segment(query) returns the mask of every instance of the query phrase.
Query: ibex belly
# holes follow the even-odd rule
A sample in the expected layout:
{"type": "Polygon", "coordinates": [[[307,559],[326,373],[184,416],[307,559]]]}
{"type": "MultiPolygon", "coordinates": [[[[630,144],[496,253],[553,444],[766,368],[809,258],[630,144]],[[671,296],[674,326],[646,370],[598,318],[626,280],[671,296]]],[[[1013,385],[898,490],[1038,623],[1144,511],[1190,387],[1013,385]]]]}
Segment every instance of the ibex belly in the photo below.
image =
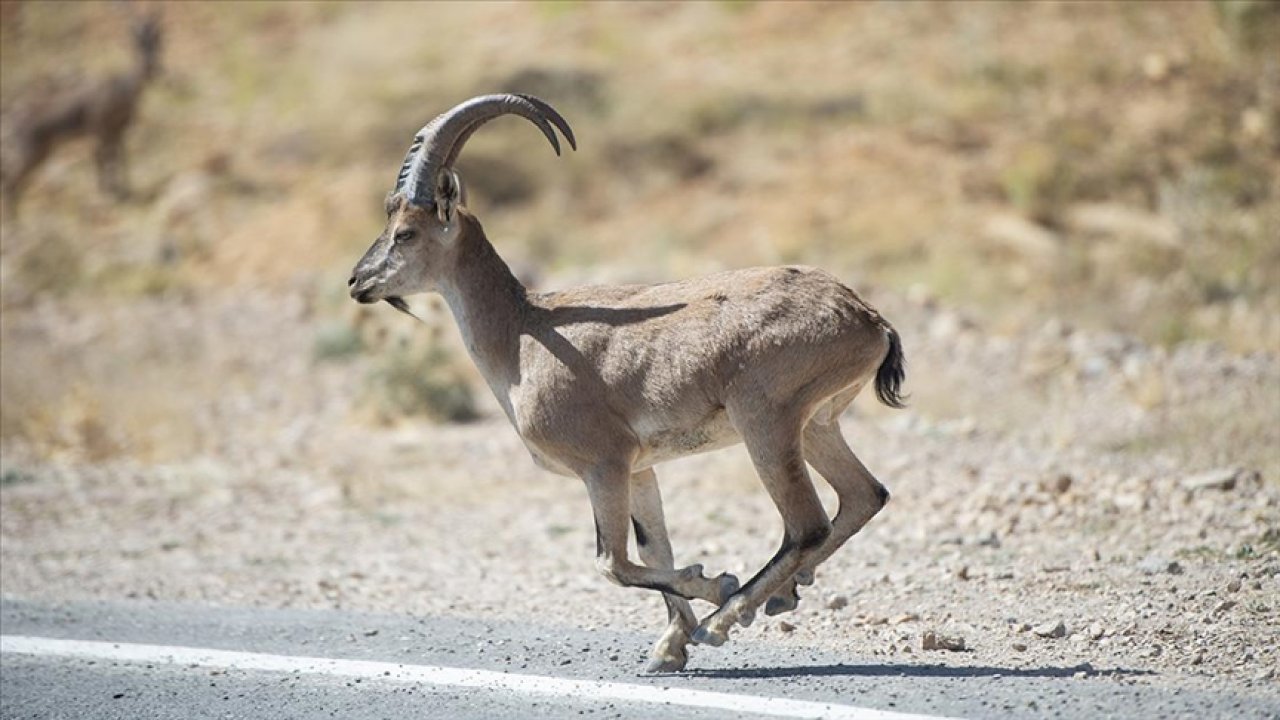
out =
{"type": "Polygon", "coordinates": [[[740,443],[741,437],[730,422],[726,412],[719,410],[692,423],[662,426],[641,422],[635,428],[641,440],[641,451],[633,467],[638,470],[669,460],[685,456],[714,450],[740,443]]]}

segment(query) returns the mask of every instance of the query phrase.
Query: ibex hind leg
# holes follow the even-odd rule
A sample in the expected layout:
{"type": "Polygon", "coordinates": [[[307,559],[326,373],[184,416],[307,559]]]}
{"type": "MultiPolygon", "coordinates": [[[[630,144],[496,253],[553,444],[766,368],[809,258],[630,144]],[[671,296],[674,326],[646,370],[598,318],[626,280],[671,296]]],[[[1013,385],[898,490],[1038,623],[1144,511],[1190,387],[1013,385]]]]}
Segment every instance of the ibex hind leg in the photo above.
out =
{"type": "Polygon", "coordinates": [[[758,607],[791,580],[797,571],[809,564],[809,558],[825,541],[831,530],[831,525],[808,475],[802,455],[800,433],[802,418],[787,422],[785,409],[777,413],[770,409],[744,417],[730,406],[729,411],[735,427],[739,428],[754,465],[784,522],[784,535],[781,547],[770,561],[737,593],[709,617],[705,618],[693,635],[694,642],[718,646],[727,640],[729,630],[736,623],[748,624],[758,607]]]}
{"type": "Polygon", "coordinates": [[[804,455],[807,462],[815,468],[837,493],[839,508],[833,520],[831,534],[815,553],[808,558],[805,565],[788,584],[767,602],[765,612],[770,616],[795,609],[798,601],[796,582],[812,581],[814,569],[838,549],[884,507],[889,497],[888,491],[866,468],[849,447],[842,434],[837,420],[827,423],[809,422],[804,431],[804,455]]]}
{"type": "MultiPolygon", "coordinates": [[[[674,570],[674,557],[666,527],[660,491],[654,470],[648,469],[632,475],[631,482],[632,521],[641,560],[650,568],[674,570]]],[[[684,669],[688,658],[687,652],[690,636],[697,624],[697,619],[689,601],[679,595],[664,593],[663,597],[668,611],[668,626],[652,651],[648,672],[674,672],[684,669]]]]}

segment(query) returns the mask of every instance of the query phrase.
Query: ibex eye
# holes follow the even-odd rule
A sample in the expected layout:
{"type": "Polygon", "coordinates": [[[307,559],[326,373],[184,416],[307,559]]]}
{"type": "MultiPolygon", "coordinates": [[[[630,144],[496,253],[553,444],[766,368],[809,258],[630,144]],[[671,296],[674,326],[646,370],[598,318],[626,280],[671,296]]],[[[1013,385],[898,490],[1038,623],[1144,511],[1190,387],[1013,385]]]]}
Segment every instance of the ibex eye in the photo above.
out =
{"type": "Polygon", "coordinates": [[[394,240],[397,242],[406,242],[412,239],[415,234],[415,230],[411,229],[402,229],[395,233],[394,240]]]}

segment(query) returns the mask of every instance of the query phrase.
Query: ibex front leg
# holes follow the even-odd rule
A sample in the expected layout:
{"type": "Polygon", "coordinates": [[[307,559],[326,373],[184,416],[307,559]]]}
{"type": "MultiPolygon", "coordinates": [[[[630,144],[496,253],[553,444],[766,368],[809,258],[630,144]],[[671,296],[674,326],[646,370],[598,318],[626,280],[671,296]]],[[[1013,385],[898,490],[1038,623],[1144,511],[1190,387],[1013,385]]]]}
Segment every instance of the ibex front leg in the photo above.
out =
{"type": "MultiPolygon", "coordinates": [[[[650,568],[674,570],[674,560],[665,522],[660,492],[654,471],[648,469],[632,475],[631,482],[632,517],[640,558],[650,568]]],[[[651,652],[650,672],[673,672],[683,669],[687,662],[687,647],[692,632],[697,625],[697,619],[688,599],[668,592],[664,597],[668,612],[669,625],[651,652]]]]}
{"type": "Polygon", "coordinates": [[[113,134],[101,137],[95,150],[95,160],[100,191],[117,200],[125,200],[128,196],[124,151],[124,140],[122,135],[113,134]]]}
{"type": "Polygon", "coordinates": [[[603,466],[584,475],[593,510],[597,534],[597,568],[609,580],[622,586],[646,588],[691,599],[701,599],[717,605],[724,603],[738,588],[738,580],[731,575],[725,574],[710,579],[702,575],[702,565],[695,565],[677,570],[645,567],[631,562],[627,556],[629,534],[631,522],[630,468],[621,465],[603,466]]]}
{"type": "Polygon", "coordinates": [[[830,535],[832,526],[813,487],[802,456],[800,434],[802,421],[787,418],[785,412],[764,411],[737,418],[731,407],[730,414],[735,426],[739,428],[754,465],[784,521],[784,537],[780,548],[772,559],[737,593],[715,612],[704,620],[691,638],[694,642],[719,646],[727,640],[729,630],[735,623],[750,624],[758,606],[782,587],[800,570],[809,566],[810,559],[830,535]]]}

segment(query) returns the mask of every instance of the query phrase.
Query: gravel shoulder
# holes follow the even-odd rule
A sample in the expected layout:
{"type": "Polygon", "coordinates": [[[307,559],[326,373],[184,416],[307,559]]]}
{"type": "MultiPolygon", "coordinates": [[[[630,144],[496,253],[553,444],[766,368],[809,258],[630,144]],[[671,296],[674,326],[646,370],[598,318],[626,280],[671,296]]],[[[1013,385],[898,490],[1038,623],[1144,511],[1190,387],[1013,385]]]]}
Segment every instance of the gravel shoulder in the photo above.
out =
{"type": "MultiPolygon", "coordinates": [[[[1205,426],[1203,447],[1166,441],[1216,413],[1264,419],[1273,412],[1280,365],[1268,355],[1232,356],[1212,346],[1191,345],[1171,353],[1119,337],[1088,335],[1053,323],[1024,334],[1000,335],[924,299],[872,298],[903,331],[915,409],[895,414],[860,401],[842,423],[854,449],[894,493],[889,507],[820,570],[797,612],[737,631],[726,653],[696,648],[689,667],[695,674],[726,660],[740,668],[763,667],[771,653],[833,658],[968,677],[974,667],[1007,677],[1044,668],[1070,669],[1122,689],[1135,686],[1280,698],[1280,495],[1267,450],[1243,446],[1234,463],[1227,421],[1205,426]],[[964,651],[925,650],[927,634],[964,641],[964,651]]],[[[551,619],[584,632],[639,633],[654,640],[666,619],[658,597],[609,585],[593,571],[594,538],[582,484],[537,471],[515,434],[495,413],[467,425],[370,425],[351,397],[366,367],[312,362],[313,323],[285,297],[241,295],[191,307],[191,316],[175,327],[162,303],[95,315],[53,305],[25,316],[49,352],[74,354],[112,338],[116,327],[151,328],[164,342],[193,349],[177,356],[195,372],[233,379],[191,413],[210,440],[186,457],[158,460],[123,452],[103,456],[76,449],[53,452],[12,443],[3,448],[7,482],[0,489],[0,581],[7,596],[42,602],[150,600],[259,608],[299,608],[473,618],[540,625],[551,619]]],[[[781,527],[740,448],[674,462],[659,468],[677,560],[747,576],[773,552],[781,527]]]]}

